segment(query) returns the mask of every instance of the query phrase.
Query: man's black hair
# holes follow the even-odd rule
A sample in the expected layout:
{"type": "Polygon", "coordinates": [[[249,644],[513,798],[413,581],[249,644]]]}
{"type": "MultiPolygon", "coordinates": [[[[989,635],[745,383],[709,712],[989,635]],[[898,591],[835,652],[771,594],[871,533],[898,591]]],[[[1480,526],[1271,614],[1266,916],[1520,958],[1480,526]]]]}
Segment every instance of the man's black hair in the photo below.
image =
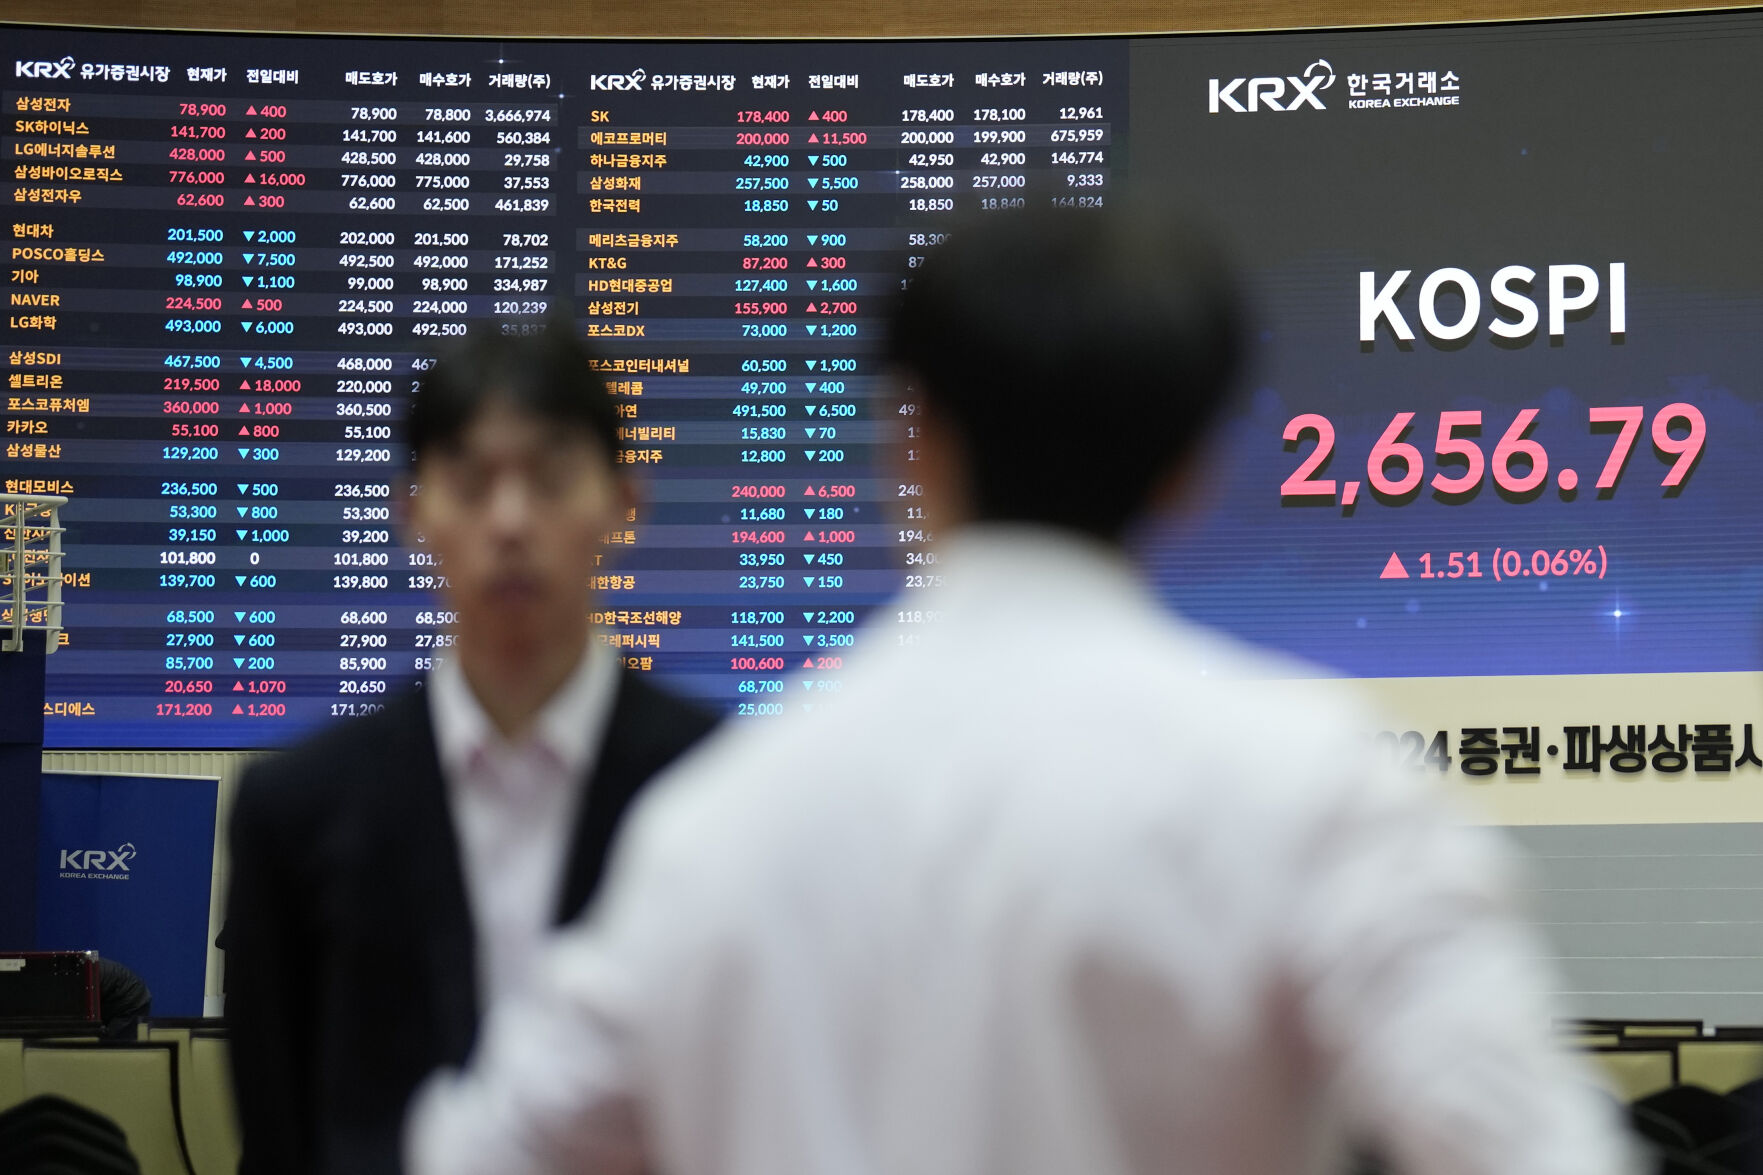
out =
{"type": "Polygon", "coordinates": [[[493,327],[468,336],[462,344],[442,354],[421,379],[421,390],[410,395],[407,434],[412,467],[425,453],[456,446],[482,410],[496,400],[559,428],[573,430],[591,437],[604,451],[609,464],[617,447],[617,416],[602,376],[593,369],[598,356],[573,337],[567,320],[551,320],[542,333],[518,335],[497,334],[493,327]]]}
{"type": "Polygon", "coordinates": [[[894,312],[888,358],[910,376],[936,427],[953,428],[966,462],[974,509],[982,519],[1041,522],[1114,539],[1144,509],[1160,483],[1208,432],[1238,369],[1243,347],[1237,294],[1221,256],[1199,234],[1173,217],[1136,210],[1043,210],[995,214],[957,229],[914,270],[894,312]]]}

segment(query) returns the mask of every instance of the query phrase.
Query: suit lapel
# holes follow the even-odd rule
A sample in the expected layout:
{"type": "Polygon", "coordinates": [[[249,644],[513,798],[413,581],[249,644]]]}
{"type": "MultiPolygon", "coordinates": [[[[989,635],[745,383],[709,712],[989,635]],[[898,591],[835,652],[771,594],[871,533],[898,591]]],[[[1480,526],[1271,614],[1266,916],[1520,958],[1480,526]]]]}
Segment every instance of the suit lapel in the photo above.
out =
{"type": "Polygon", "coordinates": [[[572,921],[585,909],[598,886],[613,836],[626,805],[644,782],[645,768],[637,749],[641,745],[642,723],[647,711],[639,687],[634,686],[628,673],[620,672],[612,711],[608,718],[602,743],[582,785],[586,789],[579,804],[554,923],[560,926],[572,921]]]}
{"type": "Polygon", "coordinates": [[[404,885],[408,886],[404,905],[421,938],[418,977],[424,977],[433,995],[438,1051],[451,1061],[462,1062],[469,1052],[479,1018],[474,931],[456,831],[439,762],[426,692],[413,695],[413,716],[403,727],[405,736],[389,762],[387,792],[395,796],[390,814],[400,844],[393,858],[401,862],[404,885]]]}

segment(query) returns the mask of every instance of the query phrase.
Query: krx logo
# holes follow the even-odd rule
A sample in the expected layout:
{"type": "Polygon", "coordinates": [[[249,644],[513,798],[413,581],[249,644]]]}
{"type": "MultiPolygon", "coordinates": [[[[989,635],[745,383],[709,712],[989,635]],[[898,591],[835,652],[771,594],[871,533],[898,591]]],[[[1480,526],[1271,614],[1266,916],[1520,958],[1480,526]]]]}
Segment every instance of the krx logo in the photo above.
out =
{"type": "Polygon", "coordinates": [[[647,76],[646,70],[638,69],[628,74],[601,74],[591,75],[589,82],[590,90],[599,91],[640,91],[643,87],[643,83],[647,76]]]}
{"type": "Polygon", "coordinates": [[[1216,114],[1225,109],[1240,113],[1266,109],[1278,112],[1290,112],[1306,105],[1319,111],[1327,108],[1317,95],[1334,85],[1335,74],[1329,61],[1319,59],[1307,66],[1302,76],[1234,78],[1225,83],[1216,78],[1209,79],[1209,113],[1216,114]],[[1288,82],[1292,96],[1286,98],[1288,82]]]}
{"type": "Polygon", "coordinates": [[[72,57],[65,57],[58,62],[44,61],[29,61],[15,60],[15,77],[26,78],[49,79],[55,78],[71,80],[73,67],[76,63],[72,57]]]}
{"type": "Polygon", "coordinates": [[[125,843],[114,850],[61,850],[59,869],[64,872],[107,873],[128,873],[131,869],[129,863],[138,853],[133,843],[125,843]]]}

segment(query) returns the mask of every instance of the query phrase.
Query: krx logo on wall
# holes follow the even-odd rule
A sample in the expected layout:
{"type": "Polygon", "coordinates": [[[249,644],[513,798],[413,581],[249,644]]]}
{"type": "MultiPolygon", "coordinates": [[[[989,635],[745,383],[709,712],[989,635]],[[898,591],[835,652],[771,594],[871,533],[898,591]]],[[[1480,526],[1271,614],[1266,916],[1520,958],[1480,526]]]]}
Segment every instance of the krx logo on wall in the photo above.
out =
{"type": "Polygon", "coordinates": [[[1326,59],[1319,59],[1305,68],[1302,76],[1268,77],[1237,77],[1226,82],[1216,78],[1209,79],[1209,112],[1216,114],[1224,110],[1245,113],[1261,110],[1288,112],[1305,107],[1321,110],[1328,108],[1318,95],[1332,87],[1337,79],[1332,66],[1326,59]]]}
{"type": "MultiPolygon", "coordinates": [[[[1321,96],[1335,85],[1337,75],[1330,61],[1320,58],[1306,67],[1301,76],[1240,77],[1228,79],[1209,78],[1208,113],[1292,112],[1303,109],[1328,110],[1321,96]]],[[[1346,73],[1346,108],[1355,111],[1459,106],[1461,98],[1461,79],[1454,70],[1412,68],[1361,72],[1355,69],[1346,73]]]]}
{"type": "Polygon", "coordinates": [[[137,855],[137,848],[131,843],[124,843],[115,850],[99,849],[60,849],[58,878],[62,879],[81,880],[129,880],[131,875],[130,863],[137,855]]]}

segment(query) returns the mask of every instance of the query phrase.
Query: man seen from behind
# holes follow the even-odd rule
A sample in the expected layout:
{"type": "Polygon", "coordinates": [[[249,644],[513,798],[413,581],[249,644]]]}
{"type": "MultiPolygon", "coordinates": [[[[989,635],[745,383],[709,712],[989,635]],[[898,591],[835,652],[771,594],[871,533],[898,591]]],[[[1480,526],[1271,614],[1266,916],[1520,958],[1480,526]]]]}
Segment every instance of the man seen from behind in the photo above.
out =
{"type": "Polygon", "coordinates": [[[861,628],[837,704],[724,731],[668,773],[635,814],[602,906],[560,938],[526,997],[499,1007],[468,1073],[438,1080],[418,1102],[408,1149],[417,1175],[667,1171],[671,1175],[1288,1175],[1339,1171],[1347,1139],[1367,1139],[1405,1175],[1617,1175],[1629,1169],[1609,1113],[1569,1060],[1549,1047],[1537,947],[1513,916],[1490,839],[1462,827],[1426,782],[1374,762],[1360,733],[1378,726],[1338,685],[1199,629],[1162,607],[1122,545],[1137,520],[1192,499],[1239,357],[1240,328],[1229,281],[1211,250],[1167,216],[1112,210],[1003,215],[966,226],[914,271],[894,319],[890,355],[917,413],[901,478],[937,536],[939,560],[861,628]]]}

